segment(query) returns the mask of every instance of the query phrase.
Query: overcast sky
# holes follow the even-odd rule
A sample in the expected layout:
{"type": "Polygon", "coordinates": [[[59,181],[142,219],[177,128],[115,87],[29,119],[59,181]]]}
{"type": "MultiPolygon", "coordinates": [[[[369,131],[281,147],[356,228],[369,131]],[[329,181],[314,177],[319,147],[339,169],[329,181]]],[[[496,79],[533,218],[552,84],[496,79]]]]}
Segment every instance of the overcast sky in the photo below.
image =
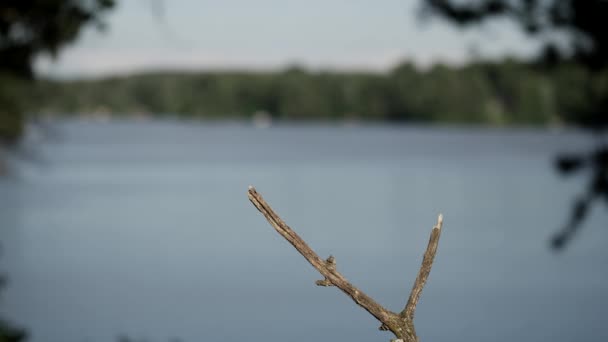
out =
{"type": "Polygon", "coordinates": [[[524,36],[514,25],[506,22],[497,22],[479,28],[463,31],[438,19],[422,23],[418,16],[419,0],[310,0],[304,1],[282,0],[119,0],[118,5],[108,16],[108,30],[102,33],[88,28],[76,43],[62,51],[58,59],[39,58],[36,69],[45,74],[60,77],[96,76],[154,69],[274,69],[296,64],[313,69],[351,69],[386,70],[402,60],[410,60],[424,67],[435,62],[461,63],[471,57],[471,51],[478,51],[482,56],[529,55],[535,50],[535,44],[524,36]]]}

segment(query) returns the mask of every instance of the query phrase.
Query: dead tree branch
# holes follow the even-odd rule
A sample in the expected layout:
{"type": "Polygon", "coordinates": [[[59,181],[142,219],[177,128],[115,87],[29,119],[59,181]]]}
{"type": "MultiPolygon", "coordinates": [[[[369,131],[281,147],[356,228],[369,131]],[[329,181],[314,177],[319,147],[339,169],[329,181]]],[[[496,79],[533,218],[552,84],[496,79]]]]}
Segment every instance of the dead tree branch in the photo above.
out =
{"type": "Polygon", "coordinates": [[[298,234],[294,231],[277,215],[263,198],[251,185],[248,192],[248,197],[254,205],[265,217],[274,229],[290,243],[325,279],[315,282],[320,286],[335,286],[345,293],[358,305],[362,307],[382,323],[380,330],[389,330],[395,334],[397,341],[408,342],[419,342],[415,331],[413,322],[414,312],[424,286],[428,278],[437,249],[443,220],[442,215],[439,216],[437,225],[433,227],[427,249],[424,255],[423,261],[406,306],[402,312],[398,314],[388,310],[383,307],[370,297],[350,283],[341,273],[337,271],[335,257],[329,256],[325,261],[315,253],[298,234]]]}
{"type": "Polygon", "coordinates": [[[441,234],[441,229],[443,221],[443,216],[441,213],[438,217],[437,225],[433,227],[427,248],[424,254],[422,264],[412,289],[406,306],[400,314],[405,318],[413,321],[415,310],[421,294],[422,290],[425,285],[431,270],[435,255],[437,251],[439,239],[441,234]]]}

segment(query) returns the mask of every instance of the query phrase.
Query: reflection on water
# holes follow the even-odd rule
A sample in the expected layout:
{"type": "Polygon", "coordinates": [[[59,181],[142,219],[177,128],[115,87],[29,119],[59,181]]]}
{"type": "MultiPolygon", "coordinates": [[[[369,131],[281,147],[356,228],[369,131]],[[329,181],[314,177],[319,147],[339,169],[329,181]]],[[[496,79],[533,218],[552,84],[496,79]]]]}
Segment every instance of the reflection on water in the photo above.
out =
{"type": "Polygon", "coordinates": [[[378,324],[336,289],[315,287],[316,271],[273,231],[246,198],[247,185],[254,184],[267,200],[321,255],[335,254],[339,268],[350,280],[391,309],[399,310],[404,304],[438,211],[445,213],[445,229],[434,268],[417,311],[417,329],[422,341],[608,341],[608,332],[604,329],[608,292],[606,209],[595,208],[582,233],[564,254],[552,254],[546,242],[562,223],[582,183],[562,181],[550,166],[555,153],[591,145],[585,135],[522,130],[443,129],[378,126],[363,127],[289,126],[259,129],[239,124],[186,124],[174,122],[116,122],[101,124],[70,121],[53,125],[57,139],[31,147],[45,164],[13,161],[15,175],[0,180],[0,237],[4,245],[1,263],[11,280],[3,295],[3,311],[14,320],[27,326],[34,342],[111,341],[121,334],[161,341],[177,338],[186,341],[387,341],[391,336],[376,330],[378,324]]]}

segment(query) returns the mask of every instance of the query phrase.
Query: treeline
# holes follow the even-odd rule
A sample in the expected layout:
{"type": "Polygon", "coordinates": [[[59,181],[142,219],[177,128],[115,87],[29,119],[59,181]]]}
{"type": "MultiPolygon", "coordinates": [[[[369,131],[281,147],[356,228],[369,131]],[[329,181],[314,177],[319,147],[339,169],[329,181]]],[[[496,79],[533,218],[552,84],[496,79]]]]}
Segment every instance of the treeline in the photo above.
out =
{"type": "Polygon", "coordinates": [[[249,118],[256,113],[265,112],[274,119],[295,120],[359,120],[421,122],[476,123],[498,125],[521,124],[553,124],[584,121],[584,116],[595,116],[608,95],[608,72],[592,74],[582,67],[574,64],[565,64],[549,68],[508,59],[500,62],[477,62],[461,67],[437,65],[423,71],[409,63],[402,64],[386,73],[310,71],[295,67],[275,72],[234,72],[222,71],[194,72],[153,72],[91,80],[64,81],[40,80],[26,94],[32,112],[54,114],[73,114],[108,113],[115,115],[129,115],[142,114],[156,116],[167,115],[194,118],[249,118]]]}

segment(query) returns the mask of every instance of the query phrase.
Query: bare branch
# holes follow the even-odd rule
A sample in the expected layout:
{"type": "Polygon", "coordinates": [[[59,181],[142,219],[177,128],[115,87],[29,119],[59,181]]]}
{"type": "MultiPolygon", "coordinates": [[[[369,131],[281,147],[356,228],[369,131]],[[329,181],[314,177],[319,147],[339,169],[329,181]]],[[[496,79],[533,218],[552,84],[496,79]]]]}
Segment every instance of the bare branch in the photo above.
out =
{"type": "Polygon", "coordinates": [[[306,260],[326,278],[323,280],[317,281],[317,285],[324,286],[335,286],[352,298],[355,303],[362,307],[381,322],[387,324],[396,314],[389,311],[384,308],[367,295],[348,282],[342,274],[336,270],[335,259],[331,255],[326,262],[321,258],[276,214],[259,193],[251,185],[248,192],[248,196],[250,200],[254,205],[266,218],[273,228],[295,247],[306,260]]]}
{"type": "Polygon", "coordinates": [[[424,254],[422,264],[406,305],[402,312],[399,314],[403,317],[413,321],[414,315],[422,290],[425,285],[431,270],[432,266],[437,250],[443,222],[443,216],[441,213],[438,217],[437,225],[433,227],[427,248],[424,254]]]}
{"type": "Polygon", "coordinates": [[[392,341],[407,342],[419,342],[414,328],[413,319],[414,312],[422,290],[428,277],[436,253],[443,220],[442,215],[439,216],[437,225],[432,229],[430,240],[425,253],[421,267],[405,309],[399,314],[387,310],[353,285],[336,269],[336,259],[331,255],[325,260],[319,257],[272,209],[259,193],[250,185],[248,192],[248,197],[253,204],[265,217],[274,229],[290,243],[325,279],[316,281],[318,286],[335,286],[348,295],[353,301],[371,314],[381,322],[380,330],[389,330],[394,333],[397,339],[392,341]]]}

